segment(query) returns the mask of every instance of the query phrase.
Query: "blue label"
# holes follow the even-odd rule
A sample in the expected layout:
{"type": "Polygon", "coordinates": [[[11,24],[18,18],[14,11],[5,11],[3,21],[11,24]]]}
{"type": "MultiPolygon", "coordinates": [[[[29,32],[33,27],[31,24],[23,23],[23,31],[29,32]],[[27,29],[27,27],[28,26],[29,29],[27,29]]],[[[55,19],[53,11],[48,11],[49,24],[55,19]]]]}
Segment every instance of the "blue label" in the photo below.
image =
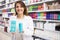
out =
{"type": "Polygon", "coordinates": [[[22,32],[23,30],[23,24],[21,23],[19,23],[19,32],[22,32]]]}
{"type": "Polygon", "coordinates": [[[16,30],[16,21],[12,20],[10,26],[10,32],[15,32],[16,30]]]}

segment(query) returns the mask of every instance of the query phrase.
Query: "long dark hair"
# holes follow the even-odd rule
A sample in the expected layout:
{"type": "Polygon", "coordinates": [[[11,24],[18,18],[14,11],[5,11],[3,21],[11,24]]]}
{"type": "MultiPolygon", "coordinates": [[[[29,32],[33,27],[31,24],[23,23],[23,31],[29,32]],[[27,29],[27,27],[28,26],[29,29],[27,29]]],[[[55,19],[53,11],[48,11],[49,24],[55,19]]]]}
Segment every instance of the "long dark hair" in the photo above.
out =
{"type": "Polygon", "coordinates": [[[25,5],[22,1],[17,1],[15,4],[15,11],[17,16],[16,8],[16,4],[19,3],[21,6],[22,7],[24,8],[24,12],[23,13],[24,15],[28,15],[26,6],[25,5]]]}

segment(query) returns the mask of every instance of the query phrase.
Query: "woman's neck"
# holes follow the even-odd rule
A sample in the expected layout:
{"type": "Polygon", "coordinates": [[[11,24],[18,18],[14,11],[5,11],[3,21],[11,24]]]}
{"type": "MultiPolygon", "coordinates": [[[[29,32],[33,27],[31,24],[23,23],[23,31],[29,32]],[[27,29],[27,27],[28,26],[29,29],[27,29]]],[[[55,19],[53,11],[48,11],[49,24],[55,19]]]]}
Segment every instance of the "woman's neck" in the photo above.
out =
{"type": "Polygon", "coordinates": [[[24,15],[22,14],[19,15],[18,13],[17,18],[19,19],[23,19],[24,15]]]}

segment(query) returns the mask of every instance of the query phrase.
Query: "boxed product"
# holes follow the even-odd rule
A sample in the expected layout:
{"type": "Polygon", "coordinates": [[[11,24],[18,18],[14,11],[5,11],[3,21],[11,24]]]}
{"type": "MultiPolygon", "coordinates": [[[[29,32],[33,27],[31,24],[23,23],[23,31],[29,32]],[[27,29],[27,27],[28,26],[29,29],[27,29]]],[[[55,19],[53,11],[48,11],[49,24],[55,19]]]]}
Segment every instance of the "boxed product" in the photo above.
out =
{"type": "Polygon", "coordinates": [[[55,29],[56,23],[45,23],[44,26],[44,30],[55,31],[55,29]]]}
{"type": "Polygon", "coordinates": [[[55,4],[53,2],[52,5],[48,5],[49,7],[49,9],[55,9],[55,4]]]}
{"type": "Polygon", "coordinates": [[[60,9],[60,5],[57,1],[55,4],[55,9],[60,9]]]}

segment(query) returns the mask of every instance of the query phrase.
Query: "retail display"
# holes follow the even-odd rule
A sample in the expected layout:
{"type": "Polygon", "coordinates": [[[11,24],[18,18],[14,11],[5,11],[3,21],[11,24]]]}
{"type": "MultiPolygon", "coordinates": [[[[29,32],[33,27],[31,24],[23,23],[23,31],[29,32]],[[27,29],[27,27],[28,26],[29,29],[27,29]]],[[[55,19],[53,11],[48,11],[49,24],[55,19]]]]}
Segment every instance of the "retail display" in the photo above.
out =
{"type": "MultiPolygon", "coordinates": [[[[28,14],[29,14],[29,16],[31,16],[33,18],[33,21],[34,21],[34,29],[35,29],[34,32],[35,32],[35,30],[39,29],[41,32],[39,33],[39,31],[37,32],[36,33],[41,34],[40,37],[42,37],[42,35],[46,36],[45,38],[50,39],[51,38],[53,40],[53,39],[56,40],[57,39],[57,40],[60,40],[60,38],[59,38],[60,36],[59,37],[57,36],[59,34],[55,33],[56,31],[59,31],[60,28],[60,24],[59,25],[56,25],[57,23],[60,23],[60,1],[59,0],[21,0],[24,1],[25,4],[28,10],[28,14]],[[50,33],[50,34],[47,34],[47,31],[46,30],[48,30],[48,33],[50,33]],[[54,37],[50,35],[53,35],[53,33],[54,33],[54,37]],[[41,31],[41,28],[43,31],[41,31]],[[43,32],[46,31],[46,33],[43,32]],[[56,37],[55,39],[54,37],[56,37]],[[52,33],[52,32],[54,32],[52,33]],[[44,33],[44,34],[43,34],[44,33]],[[58,38],[57,38],[58,37],[58,38]]],[[[5,28],[4,28],[4,31],[6,31],[7,32],[7,30],[6,30],[8,27],[7,26],[8,25],[8,22],[7,22],[6,18],[9,19],[9,17],[13,15],[13,13],[15,13],[15,9],[14,6],[16,1],[19,1],[19,0],[2,0],[0,1],[0,25],[4,26],[5,28]],[[4,25],[4,23],[7,23],[7,25],[4,25]],[[3,21],[1,21],[2,19],[3,21]],[[4,19],[4,20],[3,19],[4,19]],[[4,22],[5,21],[5,22],[4,22]]],[[[10,25],[12,25],[10,26],[11,27],[10,32],[15,32],[16,31],[15,25],[16,26],[16,20],[14,19],[11,20],[10,25]],[[12,27],[12,26],[14,26],[12,27]]],[[[20,23],[19,25],[19,32],[22,32],[23,30],[22,29],[23,24],[20,23]],[[21,26],[21,27],[20,27],[21,26]],[[21,30],[20,29],[21,29],[21,30]]],[[[34,33],[35,34],[35,33],[34,33]]]]}
{"type": "Polygon", "coordinates": [[[28,7],[28,11],[32,11],[39,10],[44,10],[44,9],[43,5],[33,5],[35,6],[30,6],[28,7]]]}
{"type": "Polygon", "coordinates": [[[49,10],[56,9],[60,9],[60,2],[54,2],[51,4],[46,3],[47,6],[49,10]],[[57,6],[58,6],[58,7],[57,8],[57,6]]]}
{"type": "Polygon", "coordinates": [[[45,20],[60,20],[60,13],[59,15],[60,12],[33,12],[28,14],[34,19],[37,19],[42,20],[40,19],[45,20]]]}

